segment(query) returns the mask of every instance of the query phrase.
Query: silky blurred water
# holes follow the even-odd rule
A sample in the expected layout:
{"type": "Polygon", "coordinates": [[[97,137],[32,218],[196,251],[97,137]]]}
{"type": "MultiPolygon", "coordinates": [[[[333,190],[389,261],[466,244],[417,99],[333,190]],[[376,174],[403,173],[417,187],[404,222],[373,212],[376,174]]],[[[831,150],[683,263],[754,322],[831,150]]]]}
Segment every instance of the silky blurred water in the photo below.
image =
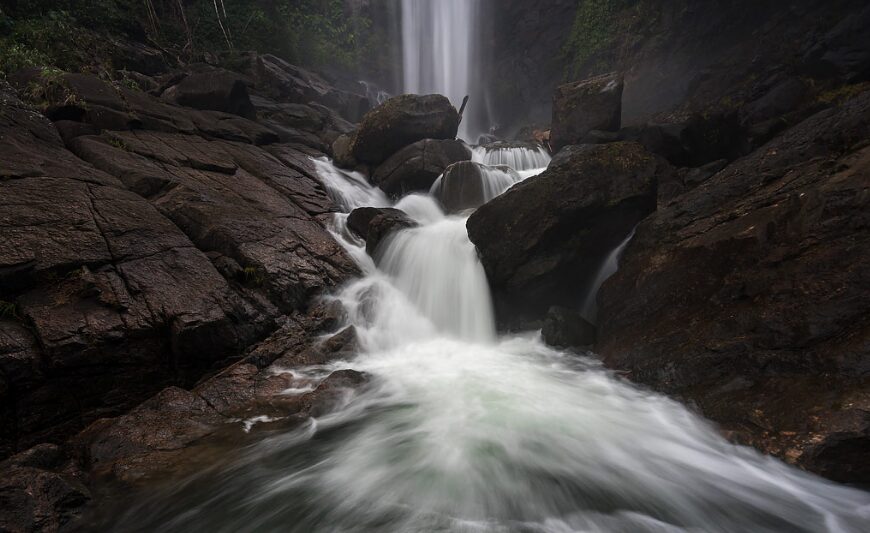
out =
{"type": "MultiPolygon", "coordinates": [[[[366,274],[331,297],[343,305],[360,338],[360,351],[353,359],[293,372],[322,377],[345,367],[369,374],[370,383],[348,394],[338,409],[292,430],[263,432],[261,440],[234,450],[211,469],[140,494],[113,519],[110,529],[117,531],[214,531],[373,532],[377,531],[610,532],[855,532],[870,531],[870,494],[825,481],[747,448],[729,444],[705,421],[673,401],[620,380],[587,355],[562,352],[545,346],[536,332],[513,336],[496,336],[487,279],[464,229],[465,218],[444,216],[431,196],[414,194],[399,203],[422,226],[396,234],[381,245],[373,259],[365,255],[363,242],[345,230],[343,216],[337,216],[333,230],[366,274]]],[[[383,196],[352,176],[331,169],[320,176],[347,210],[364,202],[380,202],[383,196]]]]}

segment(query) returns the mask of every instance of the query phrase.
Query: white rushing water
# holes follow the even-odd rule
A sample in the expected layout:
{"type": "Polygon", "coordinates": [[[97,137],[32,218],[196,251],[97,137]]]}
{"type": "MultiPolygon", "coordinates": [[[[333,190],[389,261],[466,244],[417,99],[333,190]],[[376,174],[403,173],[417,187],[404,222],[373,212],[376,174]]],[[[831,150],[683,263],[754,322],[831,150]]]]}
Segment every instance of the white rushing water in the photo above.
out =
{"type": "Polygon", "coordinates": [[[477,146],[472,149],[472,160],[487,165],[506,165],[521,173],[531,171],[539,173],[548,166],[551,159],[550,155],[542,146],[532,147],[490,148],[477,146]]]}
{"type": "Polygon", "coordinates": [[[635,233],[635,229],[632,229],[628,236],[613,250],[607,256],[600,267],[590,287],[586,297],[581,307],[581,315],[587,320],[594,324],[597,323],[597,296],[600,289],[604,282],[617,272],[619,266],[619,262],[625,250],[635,233]]]}
{"type": "MultiPolygon", "coordinates": [[[[350,368],[370,374],[370,384],[349,395],[341,407],[292,431],[267,433],[261,442],[237,451],[229,463],[141,500],[113,525],[116,531],[163,531],[426,532],[431,531],[504,532],[858,532],[870,530],[870,494],[819,479],[747,448],[729,444],[708,423],[675,402],[618,380],[592,359],[547,348],[536,334],[496,337],[485,275],[464,230],[465,218],[444,216],[429,195],[415,194],[396,204],[422,225],[396,234],[379,248],[376,263],[363,253],[364,242],[345,233],[342,216],[336,218],[335,234],[358,261],[365,274],[335,295],[360,336],[360,353],[351,360],[291,372],[320,379],[334,370],[350,368]]],[[[365,199],[381,201],[380,192],[321,161],[321,176],[334,196],[345,199],[347,209],[365,199]]]]}
{"type": "MultiPolygon", "coordinates": [[[[441,94],[447,96],[458,109],[464,97],[476,93],[472,82],[480,67],[475,62],[481,4],[481,0],[401,0],[403,73],[403,92],[410,94],[441,94]]],[[[469,117],[465,117],[460,126],[459,136],[467,140],[476,140],[477,134],[482,133],[481,128],[473,124],[469,117]]],[[[482,102],[473,102],[472,105],[480,106],[482,102]]]]}

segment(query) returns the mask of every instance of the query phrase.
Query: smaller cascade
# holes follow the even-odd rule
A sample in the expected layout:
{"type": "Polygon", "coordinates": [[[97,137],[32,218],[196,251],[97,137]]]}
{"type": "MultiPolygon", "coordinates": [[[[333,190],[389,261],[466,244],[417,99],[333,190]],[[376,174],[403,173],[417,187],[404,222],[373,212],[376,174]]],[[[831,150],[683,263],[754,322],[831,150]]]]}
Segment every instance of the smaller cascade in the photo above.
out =
{"type": "Polygon", "coordinates": [[[632,229],[629,235],[607,256],[599,269],[582,306],[581,311],[581,316],[591,323],[597,324],[597,296],[598,292],[605,281],[617,272],[622,255],[635,234],[635,229],[632,229]]]}
{"type": "Polygon", "coordinates": [[[500,195],[523,178],[518,172],[505,165],[491,166],[471,161],[463,161],[452,165],[437,179],[430,190],[430,194],[439,200],[448,212],[455,213],[478,207],[500,195]]]}
{"type": "Polygon", "coordinates": [[[387,100],[392,97],[388,92],[379,88],[376,84],[363,80],[358,81],[364,88],[367,100],[372,108],[382,104],[387,100]]]}
{"type": "Polygon", "coordinates": [[[383,247],[379,262],[380,269],[390,276],[394,286],[402,292],[426,318],[434,324],[438,331],[458,339],[473,342],[495,342],[495,323],[486,276],[474,246],[467,237],[464,218],[450,217],[429,225],[395,233],[383,247]]]}
{"type": "Polygon", "coordinates": [[[327,157],[311,158],[318,175],[321,179],[331,199],[337,203],[345,212],[349,212],[358,207],[386,207],[390,205],[390,201],[382,190],[369,184],[365,176],[361,173],[342,170],[338,168],[327,157]]]}
{"type": "Polygon", "coordinates": [[[551,158],[546,149],[539,145],[507,143],[494,143],[487,145],[475,147],[473,151],[472,160],[487,165],[506,165],[523,174],[533,171],[538,174],[549,165],[551,158]]]}

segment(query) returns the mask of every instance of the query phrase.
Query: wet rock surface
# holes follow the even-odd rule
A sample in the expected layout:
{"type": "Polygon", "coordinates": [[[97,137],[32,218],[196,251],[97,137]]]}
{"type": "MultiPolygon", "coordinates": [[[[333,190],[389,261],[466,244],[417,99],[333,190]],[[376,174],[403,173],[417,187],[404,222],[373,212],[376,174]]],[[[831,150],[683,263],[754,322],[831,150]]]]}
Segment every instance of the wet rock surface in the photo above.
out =
{"type": "Polygon", "coordinates": [[[428,192],[434,182],[451,164],[461,161],[471,160],[471,150],[461,141],[424,139],[409,145],[395,153],[377,167],[372,176],[372,182],[376,184],[390,196],[398,198],[412,192],[428,192]]]}
{"type": "Polygon", "coordinates": [[[439,95],[402,95],[390,99],[368,113],[363,118],[354,139],[352,152],[356,160],[369,164],[378,165],[403,148],[423,139],[448,140],[455,139],[460,121],[458,112],[446,97],[439,95]]]}
{"type": "Polygon", "coordinates": [[[868,367],[867,332],[868,211],[868,151],[866,143],[870,121],[870,94],[866,93],[840,107],[823,111],[788,131],[749,156],[735,161],[643,222],[626,251],[619,272],[605,283],[599,295],[600,328],[597,348],[609,366],[629,371],[631,379],[693,402],[706,415],[734,432],[734,437],[834,479],[866,483],[870,474],[855,457],[870,450],[866,373],[868,367]]]}
{"type": "MultiPolygon", "coordinates": [[[[49,77],[32,70],[10,77],[34,105],[20,101],[13,86],[1,85],[0,201],[0,299],[3,311],[0,321],[0,451],[4,456],[45,440],[59,441],[96,418],[124,412],[167,385],[191,386],[206,370],[224,365],[274,329],[282,314],[305,309],[313,297],[356,274],[356,266],[321,225],[319,217],[337,209],[318,180],[309,157],[324,155],[310,146],[280,142],[280,135],[269,127],[224,110],[250,116],[247,76],[199,65],[167,83],[174,91],[161,97],[123,85],[108,83],[93,75],[62,73],[49,77]]],[[[349,129],[348,123],[314,101],[301,109],[314,119],[294,124],[320,140],[330,128],[349,129]]],[[[268,102],[259,90],[253,98],[266,109],[297,104],[268,102]]]]}
{"type": "Polygon", "coordinates": [[[394,208],[377,208],[366,207],[356,209],[348,216],[348,227],[355,233],[366,241],[366,251],[375,258],[380,243],[392,233],[404,229],[414,227],[418,225],[402,211],[394,208]]]}
{"type": "Polygon", "coordinates": [[[544,173],[515,185],[505,193],[479,208],[469,219],[467,225],[470,239],[476,245],[494,292],[499,317],[541,317],[551,305],[567,305],[580,300],[582,291],[605,257],[631,230],[634,225],[655,210],[657,182],[674,171],[668,164],[634,143],[615,143],[604,145],[569,146],[558,153],[544,173]]]}
{"type": "Polygon", "coordinates": [[[622,108],[622,97],[624,82],[621,74],[615,73],[558,86],[554,94],[552,126],[550,141],[553,150],[557,152],[564,146],[582,143],[591,130],[613,132],[620,129],[622,108]]]}
{"type": "Polygon", "coordinates": [[[490,176],[495,173],[500,173],[504,176],[496,181],[499,183],[508,184],[519,182],[520,178],[516,171],[506,165],[490,166],[470,161],[464,161],[449,166],[444,173],[436,195],[447,213],[455,213],[479,207],[494,196],[496,192],[492,185],[494,181],[490,176]]]}
{"type": "Polygon", "coordinates": [[[562,307],[551,307],[548,311],[543,324],[542,333],[543,341],[552,346],[562,348],[573,348],[590,347],[594,345],[596,340],[596,327],[590,323],[577,311],[562,307]]]}

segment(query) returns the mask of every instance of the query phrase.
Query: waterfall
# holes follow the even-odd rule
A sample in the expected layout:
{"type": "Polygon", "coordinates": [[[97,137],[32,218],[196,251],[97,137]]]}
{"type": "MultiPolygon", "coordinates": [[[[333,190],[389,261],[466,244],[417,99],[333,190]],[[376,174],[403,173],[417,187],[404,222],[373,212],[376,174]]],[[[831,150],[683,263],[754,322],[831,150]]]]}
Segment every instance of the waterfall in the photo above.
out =
{"type": "MultiPolygon", "coordinates": [[[[828,482],[747,448],[730,444],[707,422],[675,401],[617,379],[595,360],[543,346],[539,333],[497,337],[494,332],[488,288],[480,263],[464,229],[465,218],[445,216],[430,196],[419,193],[402,199],[395,207],[405,209],[421,226],[395,233],[381,245],[377,265],[366,256],[362,240],[346,237],[340,214],[333,231],[365,273],[333,295],[359,336],[359,351],[352,360],[287,370],[285,374],[313,379],[348,367],[371,376],[367,386],[348,395],[334,411],[310,420],[296,429],[263,430],[259,442],[234,449],[225,460],[181,483],[167,484],[136,495],[124,511],[98,531],[158,531],[421,532],[434,531],[483,532],[704,532],[765,531],[852,533],[870,531],[870,493],[828,482]]],[[[323,184],[348,210],[364,201],[382,202],[384,197],[354,174],[337,171],[326,158],[316,162],[323,184]]],[[[258,412],[237,425],[256,436],[258,412]]],[[[297,395],[312,389],[286,389],[281,395],[297,395]]]]}
{"type": "MultiPolygon", "coordinates": [[[[458,108],[466,95],[470,95],[476,99],[469,104],[480,109],[484,106],[479,88],[472,84],[481,67],[476,60],[478,46],[477,39],[480,26],[479,19],[482,0],[401,0],[403,75],[403,92],[413,94],[444,94],[458,108]]],[[[467,112],[460,127],[459,136],[472,142],[484,128],[474,123],[473,114],[467,112]]]]}
{"type": "Polygon", "coordinates": [[[547,151],[542,146],[516,147],[495,147],[479,146],[472,149],[472,160],[487,165],[506,165],[520,172],[535,170],[539,173],[548,166],[551,158],[547,151]]]}
{"type": "Polygon", "coordinates": [[[607,256],[595,276],[583,304],[581,308],[581,314],[585,319],[594,324],[597,323],[597,295],[601,287],[605,281],[617,272],[620,260],[625,249],[635,234],[635,229],[632,229],[628,236],[613,250],[607,256]]]}

